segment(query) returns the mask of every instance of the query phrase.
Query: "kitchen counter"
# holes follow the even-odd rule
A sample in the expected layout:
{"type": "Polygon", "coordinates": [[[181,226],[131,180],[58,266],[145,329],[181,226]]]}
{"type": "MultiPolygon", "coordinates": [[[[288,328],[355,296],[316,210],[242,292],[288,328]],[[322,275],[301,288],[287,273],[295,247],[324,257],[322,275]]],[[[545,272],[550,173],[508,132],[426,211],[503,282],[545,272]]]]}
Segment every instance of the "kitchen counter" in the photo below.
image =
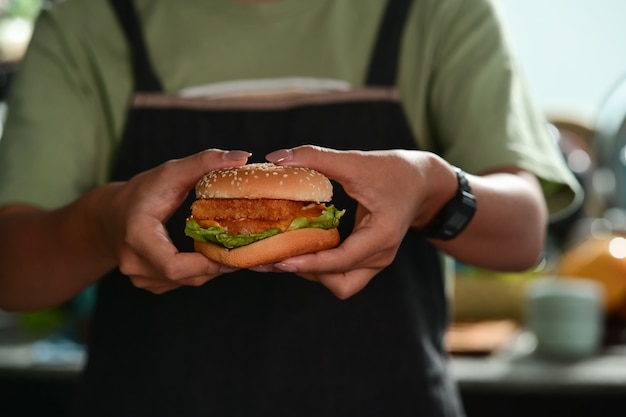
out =
{"type": "Polygon", "coordinates": [[[509,359],[501,357],[470,358],[460,357],[453,358],[451,367],[457,381],[469,417],[552,417],[557,416],[580,417],[607,417],[615,415],[623,415],[626,396],[626,351],[622,348],[606,351],[596,357],[575,361],[561,361],[530,356],[522,358],[509,359]]]}
{"type": "Polygon", "coordinates": [[[489,356],[477,357],[457,356],[452,358],[451,371],[457,381],[469,417],[552,417],[557,416],[580,417],[601,417],[624,414],[615,411],[623,409],[626,396],[626,346],[614,346],[606,348],[595,356],[576,360],[571,360],[542,357],[533,354],[534,338],[530,334],[522,332],[508,348],[489,356]]]}
{"type": "Polygon", "coordinates": [[[84,347],[67,339],[57,338],[38,340],[23,340],[0,344],[0,378],[15,377],[23,379],[46,379],[76,381],[85,363],[86,355],[84,347]]]}
{"type": "Polygon", "coordinates": [[[590,359],[575,361],[558,361],[536,358],[528,358],[523,360],[507,361],[500,358],[452,358],[452,371],[462,388],[468,389],[513,390],[522,389],[529,390],[533,389],[545,391],[590,391],[595,390],[605,392],[610,390],[626,395],[626,352],[601,355],[590,359]]]}
{"type": "Polygon", "coordinates": [[[452,358],[451,370],[462,390],[475,390],[516,391],[522,389],[527,391],[534,390],[545,392],[613,392],[626,395],[626,346],[615,346],[605,349],[595,356],[581,359],[561,359],[536,356],[532,352],[533,342],[530,335],[522,333],[518,338],[517,347],[488,356],[478,357],[457,356],[452,358]]]}

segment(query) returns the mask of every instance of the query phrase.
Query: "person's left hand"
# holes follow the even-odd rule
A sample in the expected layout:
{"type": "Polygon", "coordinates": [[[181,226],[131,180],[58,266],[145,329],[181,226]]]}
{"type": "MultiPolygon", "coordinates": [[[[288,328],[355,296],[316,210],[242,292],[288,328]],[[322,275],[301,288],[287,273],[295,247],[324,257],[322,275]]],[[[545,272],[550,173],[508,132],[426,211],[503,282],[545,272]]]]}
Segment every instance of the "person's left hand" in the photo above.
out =
{"type": "Polygon", "coordinates": [[[318,281],[327,287],[333,294],[342,299],[348,298],[364,288],[375,275],[392,262],[409,227],[423,225],[430,221],[429,215],[451,197],[456,189],[456,177],[450,166],[439,157],[429,152],[400,150],[378,151],[339,151],[307,145],[289,150],[281,150],[267,154],[267,160],[280,165],[303,166],[317,170],[340,183],[348,194],[358,202],[354,231],[337,248],[290,258],[276,264],[256,268],[257,271],[274,271],[293,272],[306,279],[318,281]]]}

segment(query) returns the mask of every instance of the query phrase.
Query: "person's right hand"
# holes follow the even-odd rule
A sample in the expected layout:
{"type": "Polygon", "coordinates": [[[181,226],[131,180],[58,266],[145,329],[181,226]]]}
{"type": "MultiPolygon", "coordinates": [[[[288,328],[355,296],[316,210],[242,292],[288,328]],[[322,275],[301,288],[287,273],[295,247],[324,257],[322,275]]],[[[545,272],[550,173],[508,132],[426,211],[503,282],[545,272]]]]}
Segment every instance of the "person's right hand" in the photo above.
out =
{"type": "Polygon", "coordinates": [[[198,253],[179,252],[170,239],[164,225],[165,221],[178,209],[189,192],[203,175],[210,170],[245,164],[250,154],[243,151],[234,151],[208,150],[186,158],[169,161],[155,168],[140,174],[125,182],[110,184],[110,213],[102,224],[108,246],[117,258],[120,271],[129,276],[134,285],[154,293],[162,293],[184,285],[199,286],[221,274],[233,270],[210,260],[198,253]]]}
{"type": "Polygon", "coordinates": [[[8,244],[0,246],[0,309],[14,311],[35,311],[56,306],[68,301],[116,267],[129,276],[133,284],[154,293],[161,293],[185,285],[200,285],[222,273],[230,270],[209,260],[199,253],[181,253],[172,243],[163,224],[184,201],[189,192],[206,172],[216,169],[246,164],[249,153],[241,151],[208,150],[183,159],[172,160],[123,182],[113,182],[93,189],[67,205],[50,210],[31,204],[15,202],[0,206],[0,234],[8,244]]]}

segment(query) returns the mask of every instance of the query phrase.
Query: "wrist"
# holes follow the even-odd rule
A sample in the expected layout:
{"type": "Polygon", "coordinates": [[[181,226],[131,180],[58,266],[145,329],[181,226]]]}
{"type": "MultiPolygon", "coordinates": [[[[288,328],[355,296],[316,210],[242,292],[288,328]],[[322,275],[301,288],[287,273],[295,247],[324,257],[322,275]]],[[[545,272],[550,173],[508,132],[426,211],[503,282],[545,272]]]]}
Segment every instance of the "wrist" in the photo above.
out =
{"type": "Polygon", "coordinates": [[[444,240],[449,240],[458,236],[467,226],[475,214],[476,208],[476,199],[472,193],[471,187],[465,174],[459,167],[452,167],[457,179],[457,189],[454,196],[441,208],[429,224],[424,230],[424,234],[430,238],[444,240]]]}
{"type": "Polygon", "coordinates": [[[420,187],[422,195],[422,199],[416,216],[412,225],[412,227],[420,231],[424,231],[430,226],[437,215],[441,210],[455,195],[458,189],[458,181],[453,166],[448,163],[437,155],[432,154],[433,157],[428,165],[429,168],[425,177],[427,181],[422,181],[420,187]]]}
{"type": "Polygon", "coordinates": [[[93,242],[94,255],[105,263],[109,264],[113,267],[117,266],[118,260],[118,247],[120,241],[116,219],[120,216],[116,215],[115,203],[117,195],[122,183],[108,183],[88,193],[83,197],[82,202],[83,207],[78,211],[82,214],[83,228],[86,232],[84,238],[86,241],[93,242]]]}

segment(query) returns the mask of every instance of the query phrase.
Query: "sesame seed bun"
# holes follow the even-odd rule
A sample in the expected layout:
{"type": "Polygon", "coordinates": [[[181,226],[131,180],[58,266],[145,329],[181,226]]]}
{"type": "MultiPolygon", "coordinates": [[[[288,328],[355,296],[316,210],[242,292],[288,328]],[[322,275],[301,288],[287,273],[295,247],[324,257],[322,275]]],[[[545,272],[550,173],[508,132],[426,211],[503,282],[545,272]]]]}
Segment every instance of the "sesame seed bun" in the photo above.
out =
{"type": "Polygon", "coordinates": [[[254,199],[274,199],[315,202],[327,202],[331,200],[333,191],[332,185],[326,176],[316,171],[307,168],[279,166],[269,163],[258,163],[213,171],[205,175],[197,184],[195,190],[197,199],[212,199],[216,198],[227,199],[239,198],[254,199]]]}
{"type": "Polygon", "coordinates": [[[213,243],[197,241],[194,242],[195,251],[201,253],[208,258],[222,264],[237,268],[249,268],[262,265],[272,264],[294,256],[315,252],[336,247],[341,240],[337,229],[328,229],[306,228],[286,232],[261,240],[251,244],[230,250],[213,243]]]}

